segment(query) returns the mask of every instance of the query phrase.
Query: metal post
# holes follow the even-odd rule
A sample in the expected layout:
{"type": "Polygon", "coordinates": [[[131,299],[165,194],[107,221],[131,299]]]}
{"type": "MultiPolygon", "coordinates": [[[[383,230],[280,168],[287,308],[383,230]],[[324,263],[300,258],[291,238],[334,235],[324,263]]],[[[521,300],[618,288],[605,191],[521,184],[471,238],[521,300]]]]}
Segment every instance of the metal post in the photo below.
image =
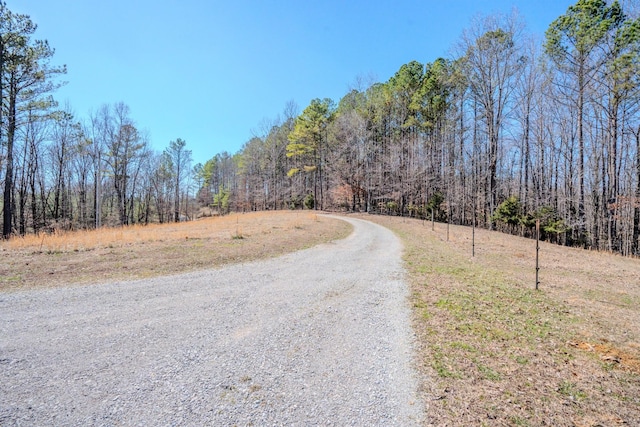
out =
{"type": "Polygon", "coordinates": [[[475,234],[476,220],[475,205],[474,207],[473,215],[472,228],[472,257],[475,257],[475,234]]]}
{"type": "Polygon", "coordinates": [[[538,218],[536,221],[536,280],[535,289],[538,290],[539,288],[539,248],[540,226],[540,221],[538,218]]]}
{"type": "Polygon", "coordinates": [[[447,243],[449,240],[449,231],[450,225],[449,218],[447,218],[447,243]]]}

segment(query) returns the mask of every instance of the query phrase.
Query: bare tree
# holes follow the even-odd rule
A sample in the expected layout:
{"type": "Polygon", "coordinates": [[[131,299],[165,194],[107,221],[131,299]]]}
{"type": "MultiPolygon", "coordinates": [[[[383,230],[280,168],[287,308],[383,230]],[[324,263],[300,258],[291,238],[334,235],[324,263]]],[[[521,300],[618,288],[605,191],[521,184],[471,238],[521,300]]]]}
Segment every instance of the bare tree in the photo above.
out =
{"type": "Polygon", "coordinates": [[[522,30],[522,24],[516,14],[508,16],[496,15],[476,20],[469,29],[464,32],[458,46],[464,60],[463,65],[471,90],[481,110],[488,142],[488,210],[492,213],[497,205],[497,168],[501,139],[501,135],[514,103],[514,91],[517,86],[516,83],[523,69],[522,55],[520,46],[522,30]]]}
{"type": "Polygon", "coordinates": [[[192,159],[192,151],[186,149],[186,141],[179,138],[170,142],[168,147],[165,152],[171,160],[171,164],[173,168],[174,186],[174,222],[180,222],[180,191],[182,184],[190,170],[190,167],[192,159]]]}
{"type": "Polygon", "coordinates": [[[51,79],[58,74],[66,72],[65,67],[51,67],[48,62],[54,53],[46,41],[31,39],[37,28],[28,16],[11,12],[6,6],[5,2],[0,2],[0,99],[2,103],[0,110],[0,129],[5,130],[4,120],[6,116],[6,135],[2,135],[6,140],[6,150],[3,204],[3,238],[8,239],[13,231],[12,221],[15,214],[14,203],[14,145],[17,132],[21,124],[19,123],[20,105],[31,104],[45,106],[51,103],[43,95],[56,89],[59,85],[53,83],[51,79]]]}

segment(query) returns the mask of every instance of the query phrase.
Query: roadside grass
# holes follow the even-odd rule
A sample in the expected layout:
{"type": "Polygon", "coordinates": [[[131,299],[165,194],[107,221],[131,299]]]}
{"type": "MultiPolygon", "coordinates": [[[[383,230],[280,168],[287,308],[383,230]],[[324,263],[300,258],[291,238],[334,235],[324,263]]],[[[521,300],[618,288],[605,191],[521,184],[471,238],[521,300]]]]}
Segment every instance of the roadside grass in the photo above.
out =
{"type": "Polygon", "coordinates": [[[230,215],[187,222],[68,232],[14,238],[0,243],[0,291],[25,288],[58,286],[81,283],[98,283],[106,281],[136,279],[216,267],[221,265],[271,257],[306,248],[345,237],[351,232],[352,227],[345,222],[317,215],[313,212],[303,211],[274,211],[230,215]]]}
{"type": "Polygon", "coordinates": [[[269,227],[273,229],[291,228],[302,229],[301,224],[319,220],[315,213],[294,211],[270,212],[234,213],[225,216],[211,217],[189,222],[140,225],[140,224],[122,227],[104,227],[99,229],[66,231],[57,230],[52,233],[28,234],[24,236],[16,236],[7,241],[0,242],[0,248],[7,250],[17,250],[21,249],[51,254],[107,248],[121,247],[129,245],[158,242],[222,237],[229,232],[229,237],[242,236],[243,226],[252,232],[270,232],[269,227]],[[275,216],[280,216],[279,220],[274,220],[275,216]]]}
{"type": "Polygon", "coordinates": [[[542,244],[541,290],[535,291],[535,241],[483,230],[476,230],[476,257],[471,256],[471,229],[451,225],[450,240],[446,241],[446,224],[437,224],[434,231],[420,220],[364,215],[361,217],[382,224],[395,231],[404,242],[404,257],[411,285],[420,369],[426,374],[423,390],[430,425],[471,426],[595,426],[640,425],[640,313],[640,261],[616,256],[542,244]]]}

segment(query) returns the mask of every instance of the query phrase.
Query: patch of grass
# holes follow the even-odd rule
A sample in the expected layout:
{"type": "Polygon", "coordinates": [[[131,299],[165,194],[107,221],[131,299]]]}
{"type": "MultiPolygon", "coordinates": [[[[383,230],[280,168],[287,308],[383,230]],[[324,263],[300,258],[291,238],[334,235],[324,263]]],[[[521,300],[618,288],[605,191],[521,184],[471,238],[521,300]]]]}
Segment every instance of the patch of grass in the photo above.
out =
{"type": "Polygon", "coordinates": [[[640,290],[629,277],[640,277],[640,262],[632,260],[541,243],[541,289],[535,291],[535,241],[476,229],[476,257],[471,257],[471,228],[451,226],[450,240],[446,241],[446,225],[437,223],[434,231],[413,220],[368,215],[363,217],[391,228],[402,239],[405,246],[405,263],[413,291],[414,325],[422,351],[420,356],[426,379],[423,384],[430,422],[435,425],[552,425],[561,426],[586,425],[612,425],[611,413],[629,425],[640,419],[640,350],[640,337],[640,290]],[[583,343],[586,337],[604,337],[587,348],[570,342],[583,343]],[[453,390],[451,394],[442,395],[442,390],[453,390]]]}
{"type": "Polygon", "coordinates": [[[457,349],[464,350],[465,352],[474,354],[478,352],[473,346],[467,343],[461,342],[453,342],[449,344],[452,349],[457,349]]]}
{"type": "Polygon", "coordinates": [[[440,347],[436,345],[431,347],[432,365],[439,377],[444,378],[459,378],[462,376],[458,373],[454,369],[449,363],[449,359],[448,358],[440,347]]]}
{"type": "Polygon", "coordinates": [[[516,416],[510,418],[511,425],[516,426],[520,426],[527,427],[531,425],[526,419],[516,416]]]}
{"type": "Polygon", "coordinates": [[[584,297],[587,299],[605,304],[611,306],[616,306],[633,309],[634,308],[640,306],[640,297],[630,295],[625,292],[617,292],[605,289],[586,289],[583,293],[584,297]]]}
{"type": "Polygon", "coordinates": [[[288,211],[270,211],[214,217],[188,222],[68,232],[57,232],[50,235],[30,236],[0,242],[3,261],[0,265],[0,291],[22,288],[63,286],[78,283],[98,283],[113,280],[136,279],[217,267],[226,264],[276,256],[345,237],[351,232],[352,228],[348,223],[319,215],[307,216],[288,211]],[[293,231],[294,224],[302,225],[304,229],[293,231]],[[3,277],[12,277],[17,280],[5,281],[3,277]]]}
{"type": "Polygon", "coordinates": [[[428,320],[432,315],[427,304],[417,296],[415,295],[414,294],[413,303],[414,309],[420,313],[421,317],[425,319],[426,320],[428,320]]]}
{"type": "Polygon", "coordinates": [[[497,372],[491,368],[479,362],[476,362],[477,368],[484,378],[493,381],[498,381],[501,379],[501,375],[497,372]]]}
{"type": "Polygon", "coordinates": [[[587,398],[587,394],[583,391],[579,389],[575,383],[568,381],[562,381],[558,387],[557,392],[573,401],[579,402],[587,398]]]}

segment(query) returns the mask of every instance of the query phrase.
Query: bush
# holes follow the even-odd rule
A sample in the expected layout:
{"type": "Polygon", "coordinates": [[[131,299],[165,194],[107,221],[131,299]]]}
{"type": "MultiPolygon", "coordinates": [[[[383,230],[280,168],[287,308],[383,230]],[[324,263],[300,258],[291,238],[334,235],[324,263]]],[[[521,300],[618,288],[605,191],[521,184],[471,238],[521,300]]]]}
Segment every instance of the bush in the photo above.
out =
{"type": "Polygon", "coordinates": [[[439,190],[429,197],[426,207],[426,213],[427,218],[430,218],[432,213],[435,221],[446,221],[447,217],[447,213],[442,207],[443,202],[444,204],[445,198],[444,196],[439,190]]]}
{"type": "Polygon", "coordinates": [[[427,209],[425,205],[419,205],[409,204],[407,208],[408,211],[410,216],[417,218],[423,219],[427,217],[427,209]]]}
{"type": "Polygon", "coordinates": [[[305,208],[310,209],[308,210],[314,209],[315,205],[315,200],[313,194],[309,193],[304,199],[304,204],[305,208]]]}
{"type": "Polygon", "coordinates": [[[540,220],[541,239],[546,240],[557,241],[561,234],[565,233],[571,230],[571,229],[560,216],[553,207],[547,206],[543,206],[522,220],[524,225],[531,228],[535,227],[536,220],[540,220]]]}
{"type": "Polygon", "coordinates": [[[301,198],[297,196],[295,197],[291,197],[289,201],[288,200],[288,205],[289,209],[294,210],[301,208],[303,203],[301,198]]]}
{"type": "Polygon", "coordinates": [[[515,227],[523,223],[522,208],[520,201],[516,196],[511,196],[498,206],[492,216],[492,220],[498,222],[505,224],[512,227],[515,227]]]}
{"type": "Polygon", "coordinates": [[[229,205],[230,191],[227,190],[220,186],[218,193],[214,195],[213,202],[211,205],[212,208],[217,208],[219,215],[224,215],[229,213],[229,205]]]}

